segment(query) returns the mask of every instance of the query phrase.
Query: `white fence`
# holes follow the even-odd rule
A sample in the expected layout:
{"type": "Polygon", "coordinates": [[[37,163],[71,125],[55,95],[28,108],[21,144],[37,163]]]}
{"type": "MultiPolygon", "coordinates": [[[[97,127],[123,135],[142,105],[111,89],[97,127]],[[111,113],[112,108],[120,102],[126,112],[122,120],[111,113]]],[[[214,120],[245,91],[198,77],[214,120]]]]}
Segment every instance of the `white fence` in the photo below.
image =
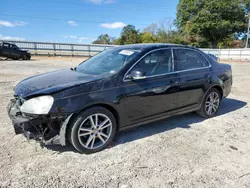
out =
{"type": "Polygon", "coordinates": [[[220,60],[237,61],[250,61],[250,49],[248,48],[244,48],[246,49],[200,49],[202,50],[206,53],[213,54],[217,56],[220,60]]]}
{"type": "Polygon", "coordinates": [[[24,50],[29,50],[29,52],[33,55],[37,55],[58,56],[87,56],[89,57],[94,55],[108,48],[112,47],[112,45],[104,45],[84,44],[79,44],[59,43],[41,42],[21,41],[0,40],[0,42],[7,42],[15,44],[21,49],[24,50]]]}
{"type": "MultiPolygon", "coordinates": [[[[113,47],[112,45],[105,45],[83,44],[78,44],[60,43],[40,42],[22,41],[18,41],[0,40],[0,42],[8,42],[16,44],[19,48],[24,50],[28,50],[30,51],[32,55],[38,55],[59,56],[87,56],[89,57],[94,55],[108,48],[113,47]]],[[[214,54],[222,60],[243,61],[250,61],[250,49],[200,49],[207,53],[214,54]]]]}

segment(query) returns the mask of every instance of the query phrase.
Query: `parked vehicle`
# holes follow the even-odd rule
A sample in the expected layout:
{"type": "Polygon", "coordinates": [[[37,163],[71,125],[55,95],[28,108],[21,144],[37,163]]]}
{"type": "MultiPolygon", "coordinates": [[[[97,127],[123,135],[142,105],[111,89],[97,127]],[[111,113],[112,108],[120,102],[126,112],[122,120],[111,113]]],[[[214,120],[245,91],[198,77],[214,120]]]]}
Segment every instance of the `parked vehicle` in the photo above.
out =
{"type": "Polygon", "coordinates": [[[9,44],[11,43],[2,42],[4,43],[0,43],[0,57],[10,58],[14,60],[22,59],[25,60],[30,60],[31,56],[31,54],[29,52],[21,50],[14,44],[9,44]]]}
{"type": "Polygon", "coordinates": [[[14,90],[15,94],[8,107],[9,116],[12,121],[17,134],[22,133],[27,137],[41,140],[43,144],[59,143],[64,146],[69,142],[79,151],[85,153],[93,153],[104,149],[109,145],[118,131],[173,116],[195,111],[204,118],[210,118],[216,115],[223,98],[229,95],[232,85],[232,73],[230,65],[219,63],[208,55],[195,48],[181,45],[159,44],[141,44],[121,46],[107,49],[74,68],[61,70],[31,77],[19,82],[14,90]]]}

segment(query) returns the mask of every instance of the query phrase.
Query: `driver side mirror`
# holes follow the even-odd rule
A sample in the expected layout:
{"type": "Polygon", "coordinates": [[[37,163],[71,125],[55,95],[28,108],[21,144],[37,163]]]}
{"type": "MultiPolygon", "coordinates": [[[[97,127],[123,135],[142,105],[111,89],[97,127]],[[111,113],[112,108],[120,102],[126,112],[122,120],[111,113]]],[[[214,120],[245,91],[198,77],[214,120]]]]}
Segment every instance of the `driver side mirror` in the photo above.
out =
{"type": "Polygon", "coordinates": [[[147,73],[143,72],[137,70],[135,70],[133,71],[125,77],[127,78],[125,79],[132,80],[139,80],[146,79],[146,74],[147,73]]]}

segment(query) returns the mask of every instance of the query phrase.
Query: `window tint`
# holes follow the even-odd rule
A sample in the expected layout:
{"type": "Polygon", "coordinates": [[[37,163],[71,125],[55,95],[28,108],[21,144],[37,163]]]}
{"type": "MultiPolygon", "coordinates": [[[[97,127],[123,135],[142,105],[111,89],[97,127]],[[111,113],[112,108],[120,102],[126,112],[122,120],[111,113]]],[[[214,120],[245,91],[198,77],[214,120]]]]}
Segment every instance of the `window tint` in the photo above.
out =
{"type": "Polygon", "coordinates": [[[185,49],[175,49],[174,52],[175,59],[177,63],[178,70],[185,70],[199,68],[210,66],[208,62],[202,54],[193,50],[185,49]]]}
{"type": "Polygon", "coordinates": [[[162,50],[156,51],[151,53],[146,56],[135,65],[131,71],[140,71],[146,74],[146,76],[150,76],[162,74],[169,73],[173,71],[172,54],[170,49],[166,49],[168,50],[162,50]]]}

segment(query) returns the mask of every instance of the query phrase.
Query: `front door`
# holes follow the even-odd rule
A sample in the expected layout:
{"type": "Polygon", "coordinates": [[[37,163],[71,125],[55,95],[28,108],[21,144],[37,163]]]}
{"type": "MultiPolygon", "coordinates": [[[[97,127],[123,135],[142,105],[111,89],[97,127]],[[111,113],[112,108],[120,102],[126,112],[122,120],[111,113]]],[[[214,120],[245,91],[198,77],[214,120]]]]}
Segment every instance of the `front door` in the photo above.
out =
{"type": "Polygon", "coordinates": [[[141,122],[150,119],[156,118],[162,115],[175,109],[177,100],[177,96],[179,88],[178,84],[179,80],[177,74],[174,70],[174,66],[172,57],[172,53],[171,49],[161,49],[150,53],[143,58],[129,71],[128,71],[127,75],[134,71],[139,71],[144,73],[146,77],[140,80],[129,80],[125,78],[125,83],[124,81],[125,89],[125,111],[127,119],[126,125],[128,125],[141,122]]]}
{"type": "Polygon", "coordinates": [[[20,55],[19,52],[20,54],[18,47],[16,45],[12,44],[10,44],[9,52],[10,52],[11,57],[16,58],[14,59],[18,59],[20,55]]]}
{"type": "Polygon", "coordinates": [[[178,107],[181,108],[190,108],[198,106],[202,100],[202,96],[203,97],[205,92],[209,86],[211,79],[211,68],[209,63],[202,53],[196,50],[188,49],[184,48],[180,48],[178,49],[174,49],[174,58],[179,75],[180,79],[180,86],[178,96],[178,107]]]}

